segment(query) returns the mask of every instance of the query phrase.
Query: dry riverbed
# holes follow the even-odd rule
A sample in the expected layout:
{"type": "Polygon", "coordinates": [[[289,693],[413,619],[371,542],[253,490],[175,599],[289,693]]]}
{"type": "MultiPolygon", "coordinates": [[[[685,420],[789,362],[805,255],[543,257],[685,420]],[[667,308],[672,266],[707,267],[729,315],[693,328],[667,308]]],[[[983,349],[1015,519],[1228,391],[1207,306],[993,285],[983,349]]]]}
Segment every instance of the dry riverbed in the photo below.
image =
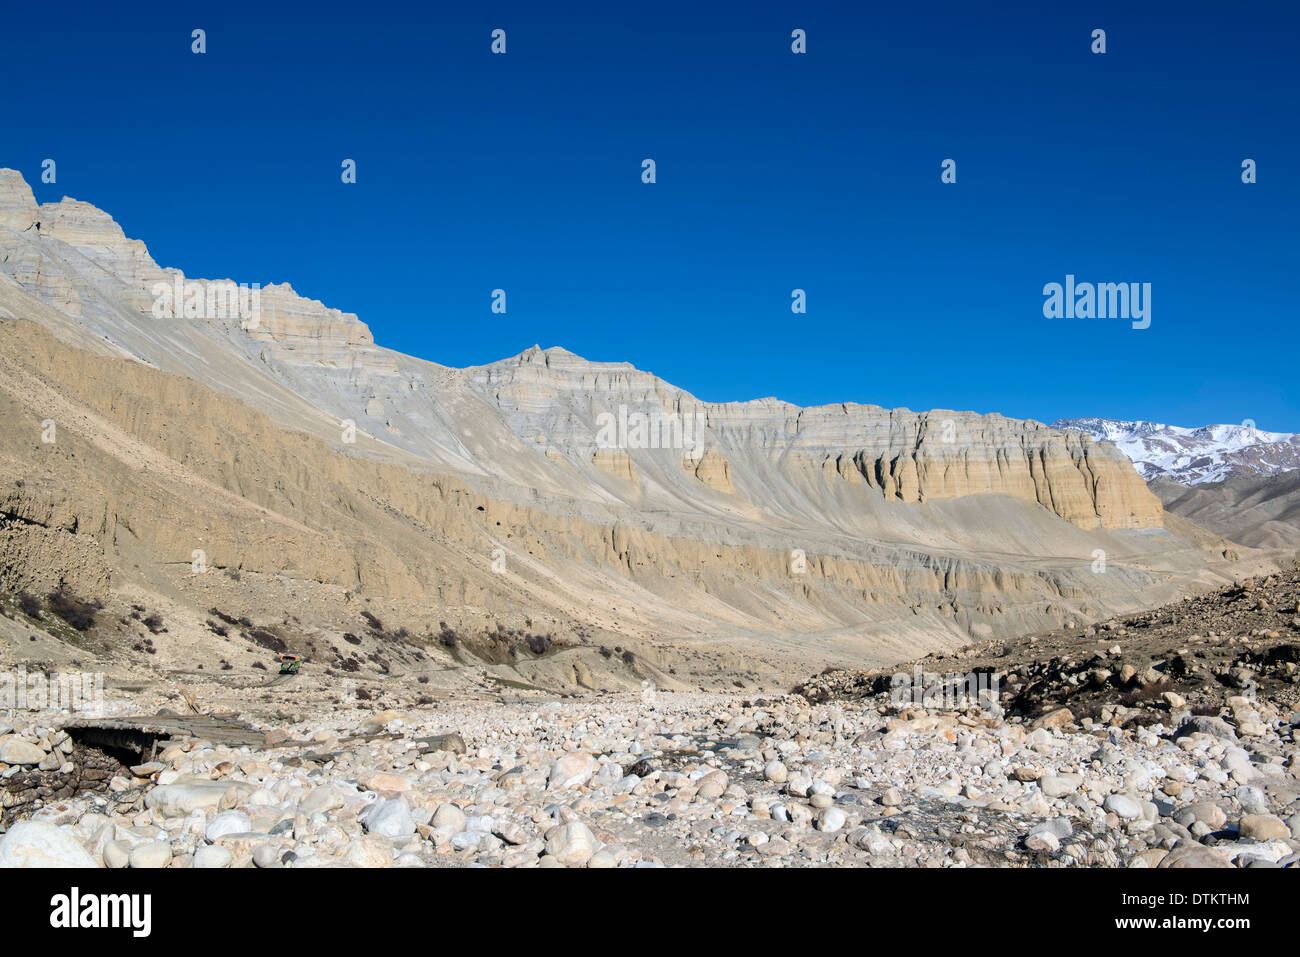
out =
{"type": "Polygon", "coordinates": [[[151,762],[120,766],[59,730],[62,716],[45,714],[0,726],[0,791],[8,807],[24,806],[0,840],[0,865],[49,863],[105,867],[742,866],[1295,866],[1300,857],[1296,715],[1262,710],[1243,699],[1230,702],[1225,718],[1187,715],[1180,727],[1079,726],[1056,712],[1034,723],[973,710],[947,712],[892,706],[887,697],[812,705],[798,694],[766,698],[663,692],[543,702],[452,701],[413,710],[329,709],[239,748],[194,739],[164,746],[151,762]]]}

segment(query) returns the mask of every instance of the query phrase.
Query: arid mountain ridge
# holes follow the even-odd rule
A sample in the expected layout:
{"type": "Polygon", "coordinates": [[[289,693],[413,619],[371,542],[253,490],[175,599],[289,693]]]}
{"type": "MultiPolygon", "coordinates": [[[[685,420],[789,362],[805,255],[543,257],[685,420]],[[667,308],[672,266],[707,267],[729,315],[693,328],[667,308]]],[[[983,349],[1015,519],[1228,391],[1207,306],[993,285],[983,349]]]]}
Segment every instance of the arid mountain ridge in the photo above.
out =
{"type": "Polygon", "coordinates": [[[345,630],[363,603],[419,633],[445,622],[468,631],[495,622],[547,630],[567,639],[569,653],[512,666],[533,681],[566,687],[634,685],[652,672],[664,683],[700,684],[736,675],[761,684],[823,664],[883,664],[980,638],[1028,631],[1148,606],[1231,579],[1242,563],[1268,561],[1166,513],[1123,454],[1080,433],[995,415],[840,405],[804,409],[775,400],[709,404],[625,363],[591,363],[562,349],[534,349],[486,366],[457,370],[381,348],[359,318],[298,296],[287,284],[264,287],[257,319],[155,316],[157,285],[179,282],[104,212],[76,200],[39,206],[18,173],[0,169],[0,406],[15,427],[0,444],[0,588],[48,588],[63,582],[88,595],[156,594],[197,615],[218,599],[242,615],[293,616],[324,635],[345,630]],[[631,414],[701,418],[700,448],[610,447],[600,439],[602,421],[631,414]],[[639,650],[638,666],[617,666],[595,653],[603,637],[639,650]],[[194,550],[202,549],[209,572],[192,572],[194,550]],[[41,441],[45,422],[55,423],[57,441],[41,441]]]}

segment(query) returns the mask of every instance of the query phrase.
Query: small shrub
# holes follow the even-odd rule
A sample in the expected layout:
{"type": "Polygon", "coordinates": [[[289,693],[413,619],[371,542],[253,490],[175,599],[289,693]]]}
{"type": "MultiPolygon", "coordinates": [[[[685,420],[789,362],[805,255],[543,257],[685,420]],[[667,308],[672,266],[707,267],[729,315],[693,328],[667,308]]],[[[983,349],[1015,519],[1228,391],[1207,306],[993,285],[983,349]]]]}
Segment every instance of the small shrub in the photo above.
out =
{"type": "Polygon", "coordinates": [[[246,629],[253,627],[251,620],[246,617],[237,617],[225,614],[214,607],[208,612],[227,624],[232,626],[237,625],[246,629]]]}
{"type": "Polygon", "coordinates": [[[61,588],[47,596],[50,610],[69,625],[79,631],[87,631],[94,625],[97,613],[102,606],[97,602],[84,602],[61,588]]]}
{"type": "Polygon", "coordinates": [[[1119,696],[1119,703],[1125,707],[1139,706],[1144,703],[1153,701],[1165,692],[1171,690],[1174,686],[1174,682],[1170,679],[1165,677],[1154,683],[1119,696]]]}
{"type": "Polygon", "coordinates": [[[39,599],[35,596],[26,591],[21,591],[18,596],[18,605],[23,614],[32,619],[39,619],[41,616],[42,607],[39,599]]]}
{"type": "Polygon", "coordinates": [[[245,633],[244,637],[251,642],[261,647],[276,653],[284,653],[287,649],[287,644],[282,639],[267,630],[255,628],[245,633]]]}

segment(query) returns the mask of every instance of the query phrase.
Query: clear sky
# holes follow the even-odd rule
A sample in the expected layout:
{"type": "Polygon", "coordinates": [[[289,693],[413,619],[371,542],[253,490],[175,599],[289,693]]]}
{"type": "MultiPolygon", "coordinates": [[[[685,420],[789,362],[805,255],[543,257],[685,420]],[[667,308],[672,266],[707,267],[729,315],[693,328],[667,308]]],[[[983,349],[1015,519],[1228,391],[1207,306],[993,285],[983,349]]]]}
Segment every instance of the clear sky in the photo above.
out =
{"type": "Polygon", "coordinates": [[[1262,430],[1300,431],[1296,332],[1300,194],[1300,5],[1293,2],[768,3],[758,0],[675,3],[130,3],[11,4],[0,37],[0,164],[22,170],[42,202],[68,195],[105,208],[162,263],[198,277],[292,283],[300,293],[360,315],[382,344],[452,366],[485,363],[538,344],[559,345],[592,359],[629,361],[711,401],[774,395],[803,405],[839,401],[991,411],[1043,420],[1088,414],[1192,425],[1253,419],[1262,430]],[[1044,319],[1042,287],[1069,274],[1087,282],[1151,282],[1151,328],[1139,331],[1123,320],[1044,319]],[[791,314],[792,289],[807,290],[807,315],[791,314]],[[39,183],[44,158],[57,160],[57,184],[39,183]],[[507,290],[507,314],[490,312],[492,289],[507,290]],[[506,55],[490,53],[492,29],[506,30],[506,55]],[[192,29],[206,29],[206,54],[191,53],[192,29]],[[956,160],[957,183],[940,182],[941,161],[956,160]],[[806,30],[807,54],[791,53],[793,29],[806,30]],[[1244,158],[1256,160],[1258,183],[1241,183],[1244,158]],[[1106,54],[1091,53],[1093,29],[1106,30],[1106,54]],[[345,158],[357,161],[357,183],[340,181],[345,158]],[[656,160],[657,183],[642,183],[644,158],[656,160]]]}

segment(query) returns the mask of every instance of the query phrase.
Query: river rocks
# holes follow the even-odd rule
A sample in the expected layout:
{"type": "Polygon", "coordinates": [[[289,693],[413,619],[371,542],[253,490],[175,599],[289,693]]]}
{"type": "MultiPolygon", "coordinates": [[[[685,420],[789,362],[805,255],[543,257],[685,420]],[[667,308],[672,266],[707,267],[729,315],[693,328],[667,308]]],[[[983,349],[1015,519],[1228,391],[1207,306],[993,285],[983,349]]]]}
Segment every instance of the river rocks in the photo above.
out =
{"type": "Polygon", "coordinates": [[[554,835],[546,841],[546,854],[554,860],[566,866],[581,866],[587,863],[596,850],[596,840],[590,829],[579,820],[560,826],[554,835]]]}
{"type": "Polygon", "coordinates": [[[1060,850],[1060,839],[1050,831],[1037,831],[1027,836],[1025,840],[1025,846],[1027,850],[1045,853],[1054,853],[1060,850]]]}
{"type": "Polygon", "coordinates": [[[371,791],[382,793],[403,793],[411,791],[411,782],[405,775],[386,772],[378,772],[367,776],[360,782],[363,787],[371,791]]]}
{"type": "Polygon", "coordinates": [[[1111,794],[1105,800],[1103,807],[1123,819],[1130,820],[1140,818],[1142,814],[1142,807],[1138,802],[1123,794],[1111,794]]]}
{"type": "Polygon", "coordinates": [[[785,789],[788,794],[798,797],[807,797],[812,786],[812,780],[811,776],[804,772],[800,771],[789,776],[785,789]]]}
{"type": "Polygon", "coordinates": [[[166,817],[184,817],[196,810],[218,809],[232,807],[241,798],[252,794],[256,789],[251,785],[237,782],[201,780],[175,783],[154,787],[146,796],[146,805],[166,817]]]}
{"type": "Polygon", "coordinates": [[[356,729],[357,733],[363,735],[374,734],[391,727],[399,727],[406,724],[414,723],[415,718],[409,713],[392,709],[375,712],[357,725],[356,729]]]}
{"type": "Polygon", "coordinates": [[[1218,806],[1210,802],[1197,802],[1178,810],[1174,815],[1174,820],[1185,827],[1190,828],[1197,822],[1202,823],[1212,831],[1222,828],[1227,822],[1227,814],[1218,806]]]}
{"type": "Polygon", "coordinates": [[[839,832],[845,825],[847,817],[844,811],[838,807],[830,806],[821,810],[817,816],[817,825],[819,830],[829,833],[839,832]]]}
{"type": "Polygon", "coordinates": [[[270,844],[258,844],[252,848],[250,857],[254,866],[260,869],[277,868],[282,867],[278,849],[270,844]]]}
{"type": "Polygon", "coordinates": [[[1249,753],[1242,748],[1234,746],[1229,746],[1224,749],[1223,756],[1219,759],[1220,766],[1227,772],[1240,780],[1250,780],[1255,774],[1254,768],[1250,760],[1249,753]]]}
{"type": "Polygon", "coordinates": [[[528,834],[523,828],[511,821],[493,821],[492,833],[506,844],[519,845],[526,843],[528,839],[528,834]]]}
{"type": "Polygon", "coordinates": [[[1040,789],[1045,797],[1052,798],[1062,798],[1077,791],[1081,784],[1080,776],[1072,774],[1063,774],[1059,775],[1047,775],[1039,778],[1038,782],[1040,789]]]}
{"type": "Polygon", "coordinates": [[[1127,866],[1131,868],[1147,869],[1158,867],[1159,863],[1169,854],[1166,848],[1156,847],[1141,851],[1130,859],[1127,866]]]}
{"type": "Polygon", "coordinates": [[[172,849],[170,843],[164,840],[142,842],[133,847],[130,853],[130,868],[135,869],[157,869],[167,867],[172,859],[172,849]]]}
{"type": "MultiPolygon", "coordinates": [[[[362,716],[349,707],[290,724],[281,746],[223,747],[196,741],[169,745],[137,775],[125,768],[93,798],[89,795],[39,801],[24,813],[37,823],[65,826],[91,859],[113,867],[275,868],[472,866],[503,867],[781,866],[1193,866],[1213,854],[1215,866],[1289,866],[1300,776],[1287,719],[1254,703],[1269,733],[1237,742],[1203,733],[1171,737],[1167,706],[1151,706],[1156,725],[1102,723],[1129,720],[1117,710],[1048,728],[1021,716],[894,706],[883,699],[855,709],[812,703],[791,694],[765,698],[664,691],[648,711],[637,693],[545,702],[440,699],[437,712],[403,711],[376,737],[345,742],[362,716]],[[431,736],[451,722],[465,747],[430,747],[431,736]],[[324,754],[283,744],[336,740],[324,754]]],[[[59,750],[56,732],[23,727],[23,740],[59,750]]],[[[39,771],[11,764],[0,769],[0,798],[9,799],[5,783],[39,771]]]]}
{"type": "Polygon", "coordinates": [[[796,828],[804,828],[809,827],[814,817],[813,809],[807,805],[799,804],[791,804],[787,809],[789,819],[796,828]]]}
{"type": "Polygon", "coordinates": [[[1265,814],[1246,814],[1241,817],[1238,827],[1238,831],[1241,837],[1260,841],[1273,840],[1286,840],[1292,836],[1289,828],[1280,818],[1265,814]]]}
{"type": "Polygon", "coordinates": [[[728,774],[720,770],[711,772],[703,777],[700,781],[696,796],[704,800],[712,800],[721,796],[727,789],[729,782],[728,774]]]}
{"type": "Polygon", "coordinates": [[[1223,856],[1197,843],[1183,840],[1179,842],[1156,866],[1163,869],[1172,868],[1227,868],[1231,866],[1223,856]]]}
{"type": "Polygon", "coordinates": [[[1048,712],[1033,721],[1030,726],[1031,730],[1043,728],[1059,728],[1069,726],[1074,720],[1074,713],[1068,708],[1061,707],[1048,712]]]}
{"type": "Polygon", "coordinates": [[[229,867],[233,860],[233,854],[229,849],[218,845],[211,845],[197,848],[193,857],[193,867],[197,869],[220,869],[229,867]]]}
{"type": "Polygon", "coordinates": [[[450,844],[451,848],[456,851],[463,851],[476,850],[486,843],[491,836],[489,832],[477,829],[472,829],[467,827],[467,829],[451,837],[450,844]]]}
{"type": "Polygon", "coordinates": [[[808,789],[808,797],[813,806],[823,807],[828,806],[835,794],[835,787],[828,781],[821,778],[815,778],[808,789]]]}
{"type": "Polygon", "coordinates": [[[1179,727],[1176,733],[1176,737],[1183,737],[1198,733],[1210,735],[1214,737],[1226,740],[1235,741],[1237,737],[1235,732],[1229,724],[1220,718],[1209,716],[1198,715],[1191,717],[1179,727]]]}
{"type": "Polygon", "coordinates": [[[205,836],[208,841],[215,842],[225,835],[248,832],[252,830],[252,825],[249,816],[241,811],[225,811],[215,816],[208,824],[205,830],[205,836]]]}
{"type": "Polygon", "coordinates": [[[552,789],[565,789],[586,783],[596,771],[596,761],[588,752],[574,751],[561,756],[552,766],[548,777],[547,788],[552,789]]]}
{"type": "Polygon", "coordinates": [[[1059,841],[1066,840],[1073,836],[1074,829],[1069,820],[1063,817],[1056,817],[1036,825],[1030,831],[1030,835],[1050,833],[1059,841]]]}
{"type": "Polygon", "coordinates": [[[28,766],[41,764],[47,757],[46,751],[36,745],[13,736],[6,736],[0,740],[0,763],[12,765],[28,766]]]}
{"type": "Polygon", "coordinates": [[[364,825],[369,833],[390,838],[398,838],[407,837],[415,833],[416,828],[414,820],[407,805],[400,799],[380,800],[370,807],[364,818],[364,825]]]}
{"type": "Polygon", "coordinates": [[[80,868],[97,867],[96,862],[67,829],[44,823],[27,821],[17,823],[0,838],[0,868],[80,868]]]}
{"type": "Polygon", "coordinates": [[[455,804],[449,803],[442,803],[437,808],[432,818],[432,826],[438,829],[449,828],[453,833],[462,831],[466,828],[467,817],[463,810],[455,804]]]}
{"type": "Polygon", "coordinates": [[[1251,814],[1267,814],[1268,803],[1264,792],[1259,788],[1251,786],[1243,786],[1237,789],[1235,796],[1241,806],[1244,813],[1251,814]]]}
{"type": "Polygon", "coordinates": [[[344,806],[346,799],[344,792],[341,788],[329,785],[324,785],[314,788],[303,797],[299,804],[299,810],[306,815],[327,812],[344,806]]]}
{"type": "Polygon", "coordinates": [[[393,861],[391,846],[380,838],[362,837],[351,841],[347,847],[343,860],[346,865],[354,867],[371,868],[387,868],[393,861]]]}
{"type": "Polygon", "coordinates": [[[120,869],[128,867],[130,863],[131,848],[122,842],[116,841],[109,841],[104,845],[102,855],[104,866],[110,869],[120,869]]]}
{"type": "Polygon", "coordinates": [[[446,751],[453,754],[462,755],[467,753],[467,745],[459,733],[452,732],[419,739],[424,750],[433,752],[446,751]]]}

